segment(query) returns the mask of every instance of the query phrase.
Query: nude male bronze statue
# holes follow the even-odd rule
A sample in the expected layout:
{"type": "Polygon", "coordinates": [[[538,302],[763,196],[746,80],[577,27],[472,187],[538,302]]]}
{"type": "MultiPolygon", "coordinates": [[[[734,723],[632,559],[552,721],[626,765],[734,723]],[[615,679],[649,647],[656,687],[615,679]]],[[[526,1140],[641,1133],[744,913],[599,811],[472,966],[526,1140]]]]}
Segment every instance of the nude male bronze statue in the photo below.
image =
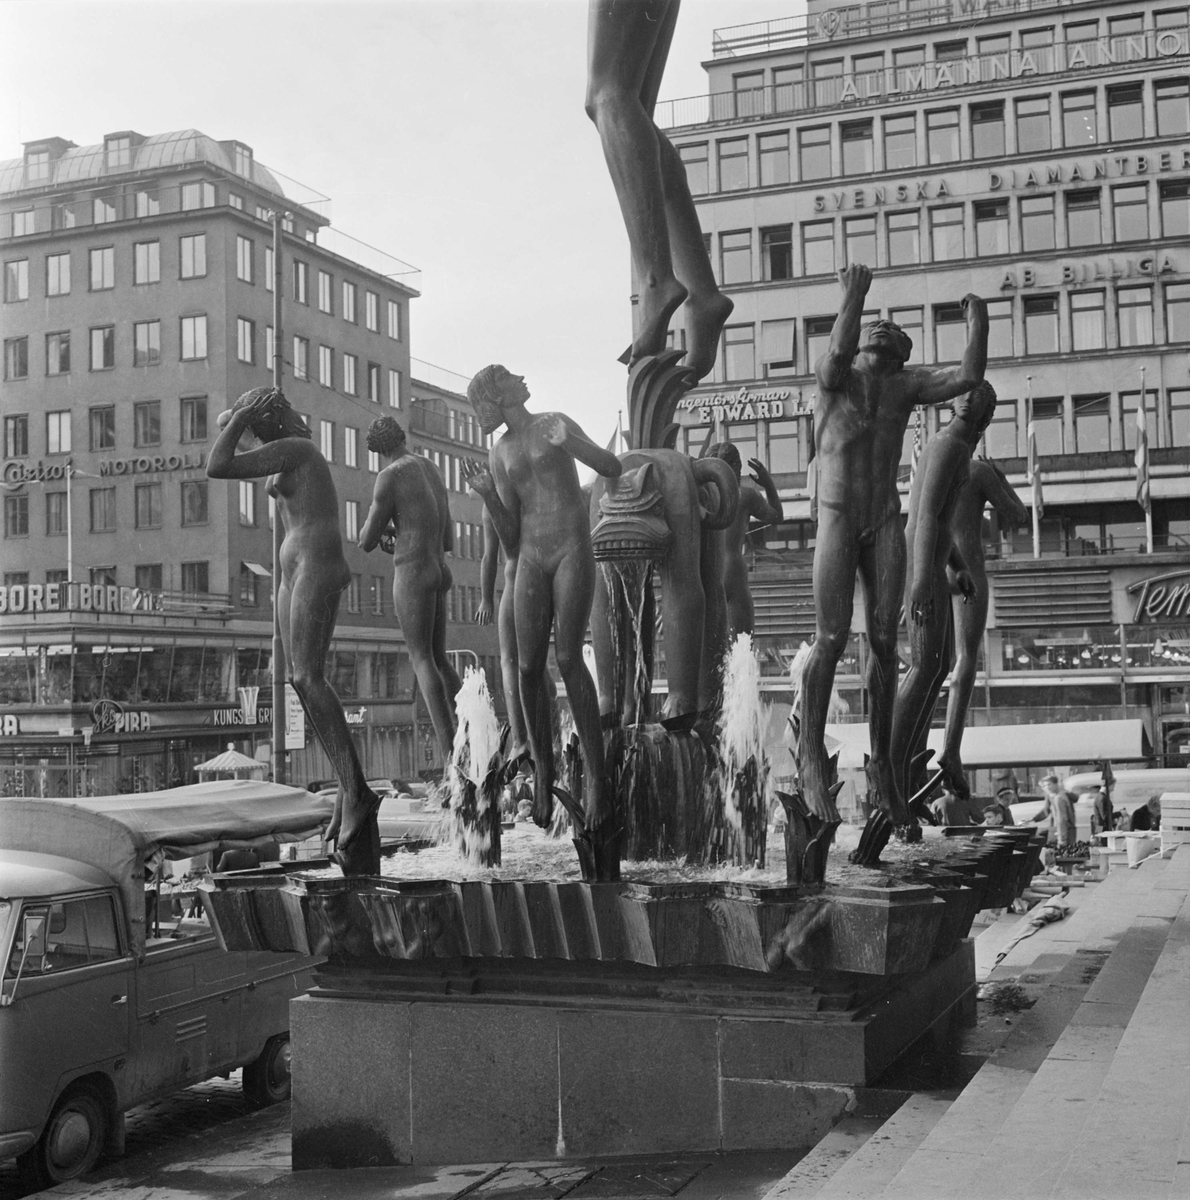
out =
{"type": "Polygon", "coordinates": [[[595,686],[583,660],[582,650],[593,599],[595,576],[587,501],[579,485],[576,460],[608,478],[619,477],[622,467],[615,455],[590,441],[576,423],[561,413],[530,414],[524,405],[530,394],[522,376],[514,376],[504,366],[492,365],[478,372],[468,387],[468,397],[486,434],[506,425],[508,429],[490,450],[490,468],[473,463],[466,473],[467,484],[482,498],[503,545],[517,548],[513,606],[519,675],[519,692],[534,766],[534,820],[542,828],[550,823],[555,771],[549,703],[539,687],[546,667],[552,625],[557,663],[564,682],[585,763],[585,832],[597,838],[609,833],[614,801],[607,788],[603,742],[595,686]]]}
{"type": "Polygon", "coordinates": [[[326,837],[336,842],[335,860],[346,875],[380,874],[379,833],[376,814],[380,801],[366,783],[340,701],[324,675],[325,661],[336,622],[341,593],[352,577],[343,550],[337,494],[327,462],[313,443],[304,418],[294,411],[279,388],[256,388],[245,393],[217,419],[221,429],[207,461],[207,475],[215,479],[268,478],[267,492],[276,499],[276,515],[285,529],[280,551],[281,580],[276,601],[289,676],[314,729],[338,776],[341,791],[326,837]],[[246,432],[264,444],[238,454],[237,447],[246,432]]]}
{"type": "MultiPolygon", "coordinates": [[[[952,598],[955,650],[955,662],[950,685],[943,752],[937,762],[953,790],[965,800],[969,793],[961,758],[961,744],[974,683],[979,649],[987,621],[989,594],[983,538],[984,506],[990,503],[1004,525],[1018,527],[1029,523],[1029,513],[996,463],[985,459],[972,459],[969,480],[960,493],[951,520],[952,536],[974,582],[974,595],[969,604],[956,597],[952,598]]],[[[954,572],[947,569],[954,588],[954,572]]]]}
{"type": "Polygon", "coordinates": [[[707,456],[723,458],[731,467],[740,481],[739,503],[733,523],[722,532],[724,573],[723,577],[726,599],[729,636],[732,641],[741,633],[754,633],[754,607],[751,599],[745,555],[745,542],[753,520],[759,525],[777,524],[784,519],[783,505],[772,477],[762,462],[755,458],[748,460],[753,473],[749,480],[742,478],[742,462],[737,448],[730,441],[714,444],[707,452],[707,456]]]}
{"type": "Polygon", "coordinates": [[[952,535],[951,522],[961,494],[969,479],[971,455],[993,415],[996,403],[995,390],[986,381],[953,401],[953,419],[924,447],[910,491],[906,538],[908,550],[904,605],[910,640],[911,663],[897,693],[892,726],[892,758],[902,796],[908,797],[916,790],[913,766],[924,748],[936,700],[949,667],[953,625],[950,582],[947,568],[952,569],[956,588],[967,603],[975,599],[975,585],[964,558],[952,535]]]}
{"type": "Polygon", "coordinates": [[[454,536],[446,488],[440,470],[429,459],[409,452],[404,431],[396,419],[386,416],[373,421],[367,432],[367,448],[390,460],[377,476],[371,506],[357,542],[366,553],[379,546],[386,550],[391,537],[394,610],[403,633],[410,660],[445,759],[451,758],[456,726],[453,703],[461,683],[445,652],[445,598],[453,580],[445,555],[454,548],[454,536]]]}
{"type": "Polygon", "coordinates": [[[688,347],[683,366],[697,382],[710,372],[717,354],[719,335],[734,304],[719,291],[707,256],[702,232],[680,155],[652,118],[678,14],[679,0],[590,0],[588,32],[588,80],[586,111],[597,128],[626,227],[638,277],[639,315],[637,335],[625,358],[630,365],[647,356],[660,354],[665,348],[670,319],[684,300],[688,347]]]}
{"type": "Polygon", "coordinates": [[[814,415],[818,489],[818,528],[813,570],[817,631],[804,679],[803,735],[800,742],[800,775],[807,804],[821,820],[840,820],[830,789],[830,767],[823,740],[834,673],[849,636],[856,572],[863,581],[870,651],[868,681],[871,704],[869,780],[878,802],[896,825],[908,824],[910,817],[890,763],[890,734],[897,675],[896,642],[905,573],[905,542],[896,482],[904,435],[912,409],[919,404],[940,404],[975,387],[984,377],[988,328],[986,302],[971,294],[964,298],[969,337],[961,362],[955,367],[906,367],[912,340],[894,323],[878,319],[861,331],[862,308],[872,280],[870,268],[854,263],[838,274],[844,292],[828,350],[815,365],[819,389],[814,415]]]}

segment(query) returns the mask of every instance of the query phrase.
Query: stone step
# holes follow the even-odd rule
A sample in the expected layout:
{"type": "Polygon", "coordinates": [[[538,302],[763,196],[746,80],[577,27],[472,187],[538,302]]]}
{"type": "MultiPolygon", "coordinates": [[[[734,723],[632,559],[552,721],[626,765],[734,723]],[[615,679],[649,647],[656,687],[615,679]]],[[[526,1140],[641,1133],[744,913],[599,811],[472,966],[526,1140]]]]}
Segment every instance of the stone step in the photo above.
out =
{"type": "MultiPolygon", "coordinates": [[[[1185,863],[1169,874],[1160,860],[1151,860],[1141,871],[1122,874],[1095,889],[1096,898],[1063,922],[1033,965],[1067,956],[1067,960],[1014,1031],[882,1191],[878,1184],[867,1194],[910,1199],[1049,1196],[1062,1173],[1074,1163],[1073,1147],[1082,1142],[1112,1075],[1117,1055],[1153,977],[1163,978],[1173,913],[1181,909],[1185,896],[1185,863]]],[[[1084,1187],[1079,1196],[1133,1194],[1129,1190],[1109,1192],[1084,1187]]],[[[1169,1176],[1176,1167],[1176,1135],[1170,1153],[1169,1176]]],[[[1184,1122],[1186,1108],[1179,1104],[1174,1121],[1184,1122]]],[[[1103,1133],[1113,1147],[1119,1138],[1103,1133]]]]}

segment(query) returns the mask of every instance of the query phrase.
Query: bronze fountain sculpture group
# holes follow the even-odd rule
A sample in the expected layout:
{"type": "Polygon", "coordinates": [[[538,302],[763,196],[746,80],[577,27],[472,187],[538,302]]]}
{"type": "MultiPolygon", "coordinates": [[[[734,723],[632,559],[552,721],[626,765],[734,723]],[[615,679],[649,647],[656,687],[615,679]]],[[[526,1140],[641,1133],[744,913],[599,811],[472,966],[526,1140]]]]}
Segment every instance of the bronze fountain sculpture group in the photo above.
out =
{"type": "MultiPolygon", "coordinates": [[[[674,449],[676,401],[711,371],[732,302],[716,286],[680,156],[651,119],[679,0],[591,0],[587,110],[599,133],[631,245],[638,291],[637,334],[628,352],[631,449],[618,456],[598,446],[564,413],[530,413],[526,381],[499,364],[483,368],[471,381],[467,395],[487,435],[504,427],[486,466],[472,462],[465,479],[485,504],[481,623],[492,620],[499,551],[506,559],[498,629],[510,731],[508,760],[532,765],[534,821],[548,825],[557,795],[570,813],[586,878],[618,879],[629,730],[649,722],[654,567],[660,579],[668,695],[659,717],[660,771],[676,770],[683,738],[715,717],[723,656],[732,638],[754,628],[744,549],[748,530],[782,521],[777,485],[759,460],[746,481],[736,446],[721,442],[696,460],[674,449]],[[547,660],[551,632],[582,759],[581,800],[556,785],[553,712],[547,660]],[[687,350],[666,350],[671,317],[684,305],[687,350]],[[597,666],[598,688],[582,657],[589,624],[597,666]],[[580,486],[578,463],[596,472],[592,486],[580,486]],[[622,564],[640,563],[631,587],[622,564]]],[[[960,744],[988,604],[981,535],[985,502],[1016,523],[1025,511],[995,466],[970,459],[996,404],[985,376],[988,328],[987,304],[973,294],[963,298],[969,338],[960,363],[950,367],[908,366],[911,339],[889,320],[861,324],[872,271],[855,263],[839,273],[843,295],[827,351],[815,366],[818,389],[813,415],[818,523],[813,573],[817,631],[802,683],[796,797],[783,797],[800,834],[791,882],[819,883],[839,818],[834,770],[823,741],[835,670],[849,638],[856,573],[863,583],[868,635],[871,756],[866,773],[875,808],[853,860],[873,864],[896,826],[911,836],[917,821],[910,803],[939,779],[965,793],[960,744]],[[904,436],[914,407],[954,402],[954,418],[926,447],[911,485],[908,530],[902,526],[897,480],[904,436]],[[923,789],[925,737],[954,644],[956,652],[944,751],[923,789]],[[912,662],[898,690],[897,634],[904,608],[912,662]]],[[[304,420],[277,389],[256,388],[222,415],[207,474],[225,479],[266,478],[284,528],[277,602],[289,676],[342,785],[328,835],[345,875],[379,873],[378,799],[368,787],[340,705],[323,671],[341,594],[349,581],[333,480],[304,420]],[[246,434],[260,444],[236,453],[246,434]]],[[[442,751],[449,759],[455,732],[454,698],[461,685],[445,653],[445,594],[451,583],[452,524],[442,475],[429,460],[408,451],[400,424],[384,416],[368,429],[368,447],[390,460],[378,475],[359,546],[392,553],[394,609],[442,751]]]]}

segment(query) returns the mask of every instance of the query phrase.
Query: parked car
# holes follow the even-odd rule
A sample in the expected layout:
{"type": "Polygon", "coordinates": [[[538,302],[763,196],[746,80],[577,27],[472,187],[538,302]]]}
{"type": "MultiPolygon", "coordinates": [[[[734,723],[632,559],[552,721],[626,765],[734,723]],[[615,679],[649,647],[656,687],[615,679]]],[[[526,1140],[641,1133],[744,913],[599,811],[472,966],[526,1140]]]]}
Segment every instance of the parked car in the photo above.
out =
{"type": "Polygon", "coordinates": [[[6,799],[0,802],[0,963],[0,1158],[15,1156],[31,1184],[45,1188],[88,1173],[102,1154],[122,1152],[124,1112],[131,1106],[243,1066],[243,1090],[253,1106],[274,1103],[289,1096],[289,1001],[309,988],[317,959],[298,955],[223,951],[192,890],[165,891],[163,876],[147,866],[228,849],[260,849],[317,835],[330,817],[331,806],[308,791],[253,780],[209,782],[162,792],[80,799],[6,799]]]}

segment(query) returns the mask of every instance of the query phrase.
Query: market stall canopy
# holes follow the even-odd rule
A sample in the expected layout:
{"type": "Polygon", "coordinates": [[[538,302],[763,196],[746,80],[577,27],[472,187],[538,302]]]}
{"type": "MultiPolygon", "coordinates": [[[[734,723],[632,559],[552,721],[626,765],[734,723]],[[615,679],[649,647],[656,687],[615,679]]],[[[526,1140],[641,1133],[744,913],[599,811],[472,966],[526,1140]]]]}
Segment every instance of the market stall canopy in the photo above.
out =
{"type": "MultiPolygon", "coordinates": [[[[1054,767],[1097,762],[1107,759],[1117,763],[1144,760],[1150,753],[1148,739],[1141,719],[968,727],[963,736],[962,757],[965,768],[1026,765],[1054,767]]],[[[839,768],[860,769],[870,751],[868,724],[833,724],[826,727],[828,751],[839,749],[839,768]]],[[[927,743],[936,754],[941,752],[944,730],[932,729],[927,743]]]]}
{"type": "Polygon", "coordinates": [[[186,858],[217,849],[258,849],[320,835],[333,812],[333,801],[302,789],[252,780],[223,780],[155,792],[103,797],[64,799],[7,798],[0,803],[0,848],[49,853],[82,862],[104,871],[120,888],[131,919],[136,953],[143,952],[145,929],[145,863],[159,853],[168,859],[186,858]]]}

